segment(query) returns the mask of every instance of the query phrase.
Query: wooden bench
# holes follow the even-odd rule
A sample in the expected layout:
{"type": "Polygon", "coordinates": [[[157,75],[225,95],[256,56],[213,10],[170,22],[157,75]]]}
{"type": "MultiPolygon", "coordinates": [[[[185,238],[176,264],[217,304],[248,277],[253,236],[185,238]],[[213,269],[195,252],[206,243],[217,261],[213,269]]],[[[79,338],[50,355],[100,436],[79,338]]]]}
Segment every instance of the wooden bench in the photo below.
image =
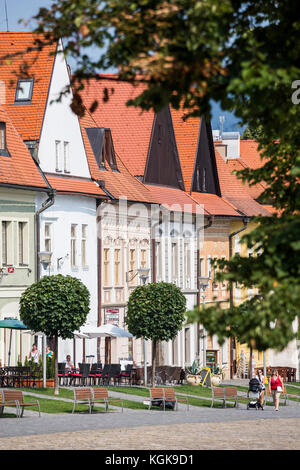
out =
{"type": "Polygon", "coordinates": [[[215,399],[216,400],[221,400],[223,408],[225,407],[225,395],[224,388],[218,387],[212,387],[212,400],[211,407],[213,407],[215,399]]]}
{"type": "MultiPolygon", "coordinates": [[[[186,397],[178,397],[176,396],[174,388],[163,388],[164,396],[164,404],[167,402],[175,403],[175,409],[178,410],[178,403],[185,403],[187,406],[187,412],[189,409],[189,405],[188,398],[186,397]]],[[[164,408],[165,410],[165,405],[164,408]]]]}
{"type": "Polygon", "coordinates": [[[90,388],[80,388],[76,389],[75,387],[74,392],[74,401],[72,413],[73,414],[75,410],[77,404],[88,404],[89,406],[89,413],[93,412],[92,411],[92,406],[93,400],[92,389],[90,388]]]}
{"type": "Polygon", "coordinates": [[[166,402],[170,402],[175,404],[175,409],[178,410],[178,403],[183,402],[181,403],[186,403],[188,412],[189,408],[188,397],[179,397],[179,398],[176,396],[174,388],[171,388],[167,387],[165,388],[150,388],[150,399],[149,408],[147,409],[151,409],[152,405],[162,405],[165,412],[166,402]]]}
{"type": "Polygon", "coordinates": [[[20,390],[8,390],[4,389],[3,391],[2,389],[2,398],[1,407],[10,406],[16,406],[16,412],[18,417],[23,417],[23,415],[25,407],[29,407],[36,406],[38,407],[39,414],[39,418],[41,416],[40,411],[40,407],[38,399],[34,402],[25,402],[23,392],[20,390]]]}
{"type": "Polygon", "coordinates": [[[122,411],[123,413],[123,401],[124,400],[120,399],[109,398],[108,394],[108,390],[105,388],[98,388],[96,387],[91,389],[92,397],[92,407],[93,407],[95,403],[100,403],[105,404],[105,409],[107,413],[109,404],[110,403],[118,402],[121,403],[122,411]]]}
{"type": "Polygon", "coordinates": [[[226,408],[226,401],[229,399],[234,399],[234,406],[238,408],[238,397],[237,388],[235,387],[212,387],[212,400],[211,407],[213,407],[214,401],[219,399],[220,400],[221,400],[223,404],[223,408],[226,408]]]}
{"type": "Polygon", "coordinates": [[[0,394],[0,415],[1,417],[3,414],[5,406],[6,407],[16,407],[16,414],[18,418],[19,416],[19,412],[18,414],[19,408],[19,406],[17,401],[9,402],[3,402],[3,398],[1,396],[3,394],[0,394]]]}
{"type": "Polygon", "coordinates": [[[151,409],[152,405],[159,404],[163,404],[164,410],[165,408],[165,397],[164,393],[163,388],[150,388],[150,399],[149,408],[147,409],[151,409]]]}
{"type": "Polygon", "coordinates": [[[224,388],[225,392],[224,396],[225,400],[225,409],[226,407],[226,400],[229,399],[234,399],[234,407],[238,408],[238,395],[237,388],[235,387],[226,387],[224,388]]]}

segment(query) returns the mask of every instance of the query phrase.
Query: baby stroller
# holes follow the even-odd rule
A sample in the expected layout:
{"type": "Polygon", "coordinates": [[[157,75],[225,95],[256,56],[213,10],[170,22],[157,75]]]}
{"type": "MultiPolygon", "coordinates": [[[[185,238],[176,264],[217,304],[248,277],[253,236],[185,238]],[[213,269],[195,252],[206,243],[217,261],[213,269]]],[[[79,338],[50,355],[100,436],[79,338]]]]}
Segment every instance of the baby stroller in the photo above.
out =
{"type": "Polygon", "coordinates": [[[260,403],[259,400],[261,393],[263,387],[262,386],[258,379],[254,378],[250,380],[249,385],[247,396],[248,399],[247,410],[252,409],[257,409],[255,410],[262,409],[263,411],[263,407],[260,403]]]}

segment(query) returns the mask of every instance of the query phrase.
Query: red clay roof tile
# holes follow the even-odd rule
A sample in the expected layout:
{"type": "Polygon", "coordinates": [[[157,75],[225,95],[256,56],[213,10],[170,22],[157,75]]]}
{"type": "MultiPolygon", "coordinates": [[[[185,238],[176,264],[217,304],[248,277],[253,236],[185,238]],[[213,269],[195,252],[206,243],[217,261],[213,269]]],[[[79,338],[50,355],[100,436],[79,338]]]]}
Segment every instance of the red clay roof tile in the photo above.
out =
{"type": "Polygon", "coordinates": [[[2,101],[14,125],[20,134],[23,140],[35,140],[39,139],[48,93],[54,60],[54,55],[49,55],[55,52],[56,48],[56,43],[45,46],[41,51],[35,42],[36,39],[42,38],[42,36],[29,32],[0,32],[0,80],[5,83],[5,102],[2,101]],[[32,99],[30,104],[14,104],[18,78],[34,78],[32,99]],[[8,55],[12,56],[9,58],[4,57],[8,55]]]}
{"type": "Polygon", "coordinates": [[[6,145],[10,156],[0,156],[0,183],[19,185],[26,186],[31,186],[41,188],[47,188],[48,186],[33,159],[28,149],[22,140],[20,136],[14,127],[10,118],[4,108],[0,105],[0,122],[4,122],[6,125],[6,145]]]}

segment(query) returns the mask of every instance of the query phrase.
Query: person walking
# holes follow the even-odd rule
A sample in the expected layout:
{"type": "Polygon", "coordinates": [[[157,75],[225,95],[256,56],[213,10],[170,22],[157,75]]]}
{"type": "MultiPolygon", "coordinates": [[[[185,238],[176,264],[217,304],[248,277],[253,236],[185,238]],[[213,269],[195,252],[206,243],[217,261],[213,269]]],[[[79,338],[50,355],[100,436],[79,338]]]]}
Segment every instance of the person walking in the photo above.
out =
{"type": "Polygon", "coordinates": [[[281,377],[278,373],[278,369],[274,369],[273,368],[271,377],[269,381],[269,391],[270,395],[272,394],[274,406],[275,406],[275,411],[279,411],[279,406],[280,394],[285,391],[282,378],[281,377]]]}
{"type": "Polygon", "coordinates": [[[261,370],[258,370],[258,372],[256,376],[256,378],[260,383],[261,389],[260,391],[259,402],[262,408],[264,403],[265,387],[265,378],[261,370]]]}

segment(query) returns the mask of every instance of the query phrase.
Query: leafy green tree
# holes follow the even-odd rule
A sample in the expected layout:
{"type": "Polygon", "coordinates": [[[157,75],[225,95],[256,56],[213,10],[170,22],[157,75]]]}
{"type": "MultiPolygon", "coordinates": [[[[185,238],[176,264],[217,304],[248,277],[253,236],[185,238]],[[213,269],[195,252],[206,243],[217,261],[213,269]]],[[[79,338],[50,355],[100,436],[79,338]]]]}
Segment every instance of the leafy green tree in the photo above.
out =
{"type": "Polygon", "coordinates": [[[156,349],[158,341],[168,341],[174,339],[177,335],[183,324],[185,317],[186,303],[186,299],[179,288],[173,284],[162,282],[157,283],[151,283],[143,286],[139,286],[131,293],[128,303],[128,309],[126,319],[126,323],[130,332],[137,338],[143,338],[152,340],[152,385],[155,386],[156,349]]]}
{"type": "MultiPolygon", "coordinates": [[[[218,102],[224,111],[233,111],[240,120],[240,125],[263,130],[257,137],[264,165],[260,168],[243,170],[237,174],[251,185],[264,181],[266,187],[260,202],[272,203],[277,211],[272,218],[259,218],[259,226],[247,239],[250,245],[260,244],[261,248],[251,262],[234,257],[229,263],[223,263],[224,276],[245,285],[254,285],[262,292],[259,302],[251,302],[251,314],[260,321],[261,332],[268,332],[269,324],[274,322],[279,314],[278,309],[290,324],[300,299],[299,286],[296,285],[299,278],[300,184],[300,108],[299,104],[300,50],[300,12],[296,1],[259,0],[255,1],[227,0],[220,2],[216,0],[145,0],[138,2],[131,0],[79,0],[75,2],[56,0],[49,9],[43,7],[36,16],[39,25],[36,31],[47,35],[46,42],[64,37],[65,54],[78,62],[71,77],[74,91],[72,109],[79,114],[85,113],[79,93],[88,78],[101,79],[99,71],[117,69],[119,75],[111,77],[111,85],[97,101],[106,100],[113,91],[114,80],[125,80],[134,84],[142,81],[145,85],[138,96],[127,104],[158,111],[169,103],[176,108],[181,105],[189,116],[209,114],[211,100],[218,102]],[[244,278],[240,276],[240,268],[249,264],[249,269],[243,269],[244,278]],[[93,54],[88,53],[93,45],[93,54]]],[[[224,327],[234,329],[231,324],[232,312],[228,309],[223,311],[217,307],[207,311],[204,322],[217,315],[224,319],[225,325],[214,321],[214,333],[222,333],[224,327]]],[[[282,332],[282,340],[286,343],[291,339],[285,328],[282,332]]],[[[243,322],[240,330],[235,327],[235,332],[243,334],[243,322]]],[[[247,340],[256,339],[251,337],[250,328],[247,340]]],[[[96,100],[92,105],[93,110],[98,104],[96,100]]]]}
{"type": "Polygon", "coordinates": [[[45,276],[25,290],[20,299],[20,317],[25,324],[33,331],[41,331],[50,337],[54,337],[54,364],[55,394],[58,394],[58,337],[64,339],[73,338],[73,332],[78,329],[85,323],[89,310],[90,293],[86,287],[79,279],[69,276],[64,276],[59,274],[52,276],[45,276]]]}
{"type": "Polygon", "coordinates": [[[256,140],[260,139],[263,135],[263,130],[261,125],[258,125],[258,126],[254,128],[247,126],[243,133],[241,138],[244,140],[256,140]]]}

